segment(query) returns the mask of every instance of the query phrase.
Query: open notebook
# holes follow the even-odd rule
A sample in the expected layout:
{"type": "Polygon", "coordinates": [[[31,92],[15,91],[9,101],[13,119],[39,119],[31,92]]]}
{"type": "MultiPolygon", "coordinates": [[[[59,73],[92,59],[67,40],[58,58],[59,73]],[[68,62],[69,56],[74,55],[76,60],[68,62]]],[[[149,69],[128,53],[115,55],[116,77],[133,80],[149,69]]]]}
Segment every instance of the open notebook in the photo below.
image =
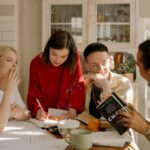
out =
{"type": "MultiPolygon", "coordinates": [[[[39,127],[44,128],[49,128],[49,127],[57,125],[59,121],[58,120],[54,120],[50,119],[43,121],[38,120],[34,118],[32,118],[28,121],[34,124],[39,127]]],[[[49,108],[48,111],[49,115],[51,115],[55,117],[57,117],[65,114],[66,112],[67,114],[67,110],[57,109],[53,108],[49,108]]]]}
{"type": "Polygon", "coordinates": [[[85,111],[83,112],[76,117],[75,119],[76,119],[86,124],[88,124],[89,121],[95,118],[95,117],[91,115],[85,111]]]}

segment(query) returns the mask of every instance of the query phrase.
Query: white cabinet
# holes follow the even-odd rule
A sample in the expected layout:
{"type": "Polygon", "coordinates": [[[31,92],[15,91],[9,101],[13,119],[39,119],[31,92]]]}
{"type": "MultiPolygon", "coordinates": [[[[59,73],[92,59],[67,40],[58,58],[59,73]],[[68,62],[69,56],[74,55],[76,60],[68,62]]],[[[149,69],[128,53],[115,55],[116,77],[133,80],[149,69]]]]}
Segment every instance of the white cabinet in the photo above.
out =
{"type": "Polygon", "coordinates": [[[44,34],[42,35],[43,39],[42,44],[44,48],[44,46],[48,39],[51,34],[52,33],[57,30],[61,30],[59,29],[65,30],[71,33],[75,40],[77,44],[80,51],[81,51],[84,46],[86,45],[87,41],[87,0],[47,0],[43,0],[43,27],[42,33],[44,34]]]}
{"type": "Polygon", "coordinates": [[[126,51],[135,49],[136,34],[135,30],[136,8],[135,9],[136,0],[62,0],[43,0],[43,47],[51,34],[51,33],[55,31],[60,29],[69,31],[73,36],[77,44],[79,51],[83,51],[86,45],[92,42],[101,42],[107,45],[111,51],[126,51]]]}
{"type": "Polygon", "coordinates": [[[94,41],[102,42],[103,43],[107,45],[111,51],[128,51],[129,49],[133,49],[135,46],[136,33],[135,30],[135,11],[136,13],[135,5],[135,1],[133,0],[95,0],[93,4],[93,1],[89,1],[91,7],[91,11],[89,11],[89,17],[90,15],[89,24],[89,42],[94,41]]]}

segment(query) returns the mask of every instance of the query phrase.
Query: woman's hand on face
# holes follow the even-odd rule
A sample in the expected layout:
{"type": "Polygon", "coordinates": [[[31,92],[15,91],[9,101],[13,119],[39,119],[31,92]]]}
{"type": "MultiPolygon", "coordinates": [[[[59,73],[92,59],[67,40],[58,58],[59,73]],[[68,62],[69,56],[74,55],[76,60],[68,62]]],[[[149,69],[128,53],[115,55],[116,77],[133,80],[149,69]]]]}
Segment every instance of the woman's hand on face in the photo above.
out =
{"type": "Polygon", "coordinates": [[[17,120],[25,120],[29,118],[30,116],[30,114],[26,114],[24,109],[21,108],[17,106],[12,104],[10,107],[10,112],[11,116],[17,120]]]}
{"type": "Polygon", "coordinates": [[[39,109],[37,112],[36,119],[41,120],[45,120],[49,119],[49,117],[48,113],[43,111],[44,110],[39,109]]]}
{"type": "Polygon", "coordinates": [[[146,129],[148,125],[148,124],[145,119],[141,116],[142,115],[138,113],[134,107],[130,104],[128,104],[128,108],[129,108],[128,112],[125,112],[121,111],[120,110],[119,115],[122,117],[120,121],[122,122],[125,127],[128,127],[133,129],[140,133],[143,133],[146,129]]]}
{"type": "Polygon", "coordinates": [[[11,92],[16,88],[19,83],[19,81],[16,69],[13,68],[10,72],[7,78],[6,84],[5,91],[11,92]]]}

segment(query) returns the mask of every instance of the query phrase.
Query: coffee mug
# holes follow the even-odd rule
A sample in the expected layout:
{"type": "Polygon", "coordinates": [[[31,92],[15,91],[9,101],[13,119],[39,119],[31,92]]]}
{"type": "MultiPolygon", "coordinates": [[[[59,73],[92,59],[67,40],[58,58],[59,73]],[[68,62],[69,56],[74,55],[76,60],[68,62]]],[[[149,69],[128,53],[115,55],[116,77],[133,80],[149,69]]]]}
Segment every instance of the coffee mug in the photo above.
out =
{"type": "Polygon", "coordinates": [[[74,150],[87,150],[91,148],[92,148],[92,143],[93,145],[92,140],[92,131],[85,129],[75,129],[71,131],[71,136],[70,145],[72,149],[72,150],[76,149],[74,150]]]}

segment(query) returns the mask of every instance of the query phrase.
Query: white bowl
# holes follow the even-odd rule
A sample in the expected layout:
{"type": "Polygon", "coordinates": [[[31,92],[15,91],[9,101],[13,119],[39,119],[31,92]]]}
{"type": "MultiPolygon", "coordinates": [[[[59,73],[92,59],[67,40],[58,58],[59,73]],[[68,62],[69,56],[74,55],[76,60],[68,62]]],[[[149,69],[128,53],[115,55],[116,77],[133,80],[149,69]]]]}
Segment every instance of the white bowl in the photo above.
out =
{"type": "Polygon", "coordinates": [[[66,133],[67,132],[69,132],[73,129],[75,129],[79,127],[80,126],[80,122],[76,120],[69,119],[67,120],[62,120],[58,122],[58,129],[60,134],[64,136],[66,133]]]}

